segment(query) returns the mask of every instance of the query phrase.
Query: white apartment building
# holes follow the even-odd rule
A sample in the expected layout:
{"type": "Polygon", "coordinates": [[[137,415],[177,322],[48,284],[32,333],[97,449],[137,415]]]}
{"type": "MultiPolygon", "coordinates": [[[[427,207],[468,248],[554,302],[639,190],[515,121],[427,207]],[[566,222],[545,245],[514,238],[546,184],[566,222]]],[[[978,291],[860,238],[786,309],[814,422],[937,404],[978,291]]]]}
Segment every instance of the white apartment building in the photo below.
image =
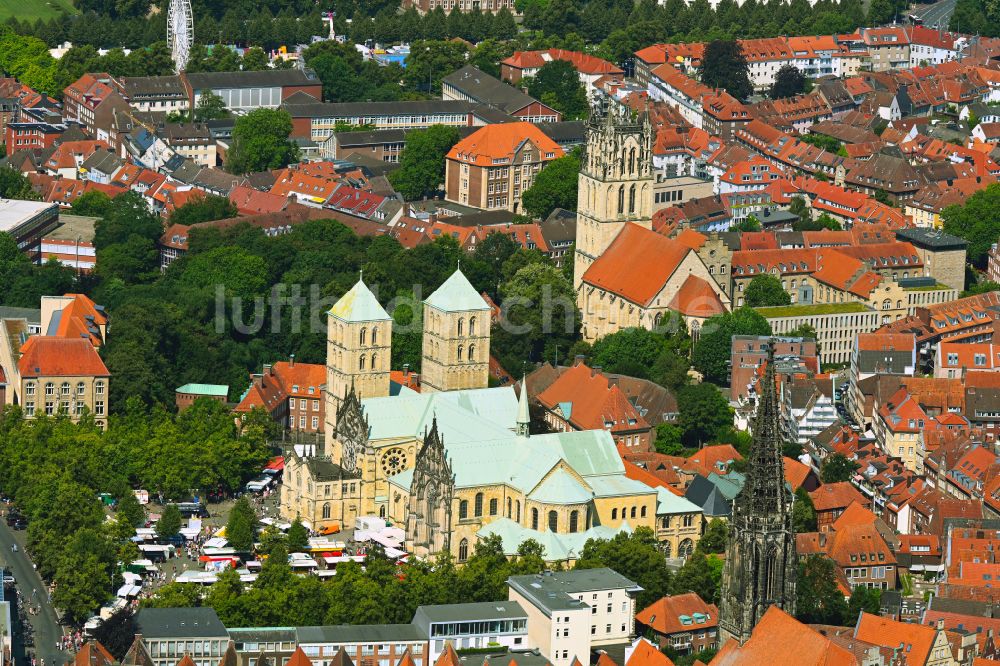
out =
{"type": "Polygon", "coordinates": [[[570,666],[575,658],[587,664],[593,647],[629,642],[634,635],[635,595],[643,589],[635,583],[609,568],[548,572],[537,575],[515,576],[508,579],[509,599],[518,603],[526,611],[528,619],[528,648],[537,649],[555,666],[570,666]]]}

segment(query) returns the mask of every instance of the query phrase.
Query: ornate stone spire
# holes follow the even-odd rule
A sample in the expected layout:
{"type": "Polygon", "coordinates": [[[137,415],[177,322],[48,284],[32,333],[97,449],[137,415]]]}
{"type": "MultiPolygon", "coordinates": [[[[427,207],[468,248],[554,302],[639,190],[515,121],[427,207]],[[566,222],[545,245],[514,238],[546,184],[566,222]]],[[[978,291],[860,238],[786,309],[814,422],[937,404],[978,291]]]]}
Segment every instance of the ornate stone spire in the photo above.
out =
{"type": "Polygon", "coordinates": [[[530,413],[528,399],[528,390],[526,382],[526,375],[523,375],[521,385],[518,405],[516,434],[527,438],[530,434],[529,428],[530,426],[530,413]]]}
{"type": "Polygon", "coordinates": [[[773,344],[769,349],[766,369],[759,401],[744,486],[734,499],[730,524],[730,533],[723,579],[719,625],[723,640],[734,638],[742,643],[749,638],[754,627],[769,607],[775,605],[790,614],[794,612],[797,564],[791,514],[793,496],[785,484],[779,420],[780,414],[776,389],[773,344]]]}

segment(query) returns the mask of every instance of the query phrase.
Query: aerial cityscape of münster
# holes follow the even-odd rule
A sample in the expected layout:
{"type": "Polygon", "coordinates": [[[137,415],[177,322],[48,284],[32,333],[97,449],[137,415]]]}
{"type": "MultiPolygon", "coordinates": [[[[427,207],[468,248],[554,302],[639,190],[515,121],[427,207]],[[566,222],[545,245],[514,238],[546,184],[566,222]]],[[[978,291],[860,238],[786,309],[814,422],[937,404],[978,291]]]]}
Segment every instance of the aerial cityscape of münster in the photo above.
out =
{"type": "Polygon", "coordinates": [[[92,0],[0,0],[0,666],[1000,666],[1000,0],[92,0]]]}

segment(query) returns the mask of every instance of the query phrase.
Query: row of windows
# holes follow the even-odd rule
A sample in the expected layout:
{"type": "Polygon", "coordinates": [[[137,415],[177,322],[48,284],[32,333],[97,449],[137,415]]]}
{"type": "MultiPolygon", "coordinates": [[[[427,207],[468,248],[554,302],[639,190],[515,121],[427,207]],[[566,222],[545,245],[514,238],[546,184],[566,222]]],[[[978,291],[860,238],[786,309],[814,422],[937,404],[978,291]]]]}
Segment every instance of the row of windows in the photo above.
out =
{"type": "MultiPolygon", "coordinates": [[[[310,401],[312,404],[312,411],[319,411],[319,400],[309,400],[304,398],[299,400],[299,405],[302,410],[308,410],[310,401]]],[[[297,402],[295,398],[289,398],[289,409],[296,409],[297,402]]]]}
{"type": "MultiPolygon", "coordinates": [[[[623,520],[629,517],[632,518],[637,518],[637,507],[633,506],[632,505],[630,513],[624,506],[621,510],[621,517],[623,520]]],[[[646,517],[647,513],[646,506],[642,506],[638,513],[639,517],[646,517]]],[[[611,519],[616,520],[618,516],[618,508],[613,508],[611,515],[611,519]]]]}
{"type": "MultiPolygon", "coordinates": [[[[83,401],[74,401],[71,403],[67,400],[61,401],[57,409],[54,401],[46,400],[44,408],[44,413],[49,416],[56,414],[72,414],[76,416],[82,416],[87,406],[83,401]]],[[[25,416],[29,417],[34,417],[36,412],[35,402],[25,402],[24,408],[25,416]]],[[[105,412],[105,405],[104,401],[96,401],[94,405],[94,413],[99,416],[103,416],[105,412]]]]}
{"type": "MultiPolygon", "coordinates": [[[[27,397],[33,397],[36,393],[36,384],[33,380],[25,383],[25,393],[27,397]]],[[[63,396],[69,396],[71,393],[71,386],[69,382],[63,382],[59,388],[59,394],[63,396]]],[[[103,395],[105,390],[105,382],[102,380],[97,380],[94,385],[95,394],[99,395],[103,395]]],[[[55,394],[55,386],[53,382],[47,382],[44,387],[45,396],[51,396],[55,394]]],[[[76,385],[76,395],[81,396],[85,395],[86,391],[86,386],[84,382],[78,382],[76,385]]]]}

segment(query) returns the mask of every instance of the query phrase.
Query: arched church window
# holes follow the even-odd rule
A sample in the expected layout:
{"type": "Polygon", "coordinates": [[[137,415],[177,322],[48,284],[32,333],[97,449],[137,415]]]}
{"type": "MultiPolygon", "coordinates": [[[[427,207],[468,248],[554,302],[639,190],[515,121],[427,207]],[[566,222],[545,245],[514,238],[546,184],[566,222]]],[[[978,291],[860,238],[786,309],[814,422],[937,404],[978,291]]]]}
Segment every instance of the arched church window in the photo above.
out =
{"type": "Polygon", "coordinates": [[[462,500],[459,505],[459,520],[468,519],[468,500],[462,500]]]}
{"type": "Polygon", "coordinates": [[[694,547],[693,541],[690,539],[685,539],[680,542],[678,549],[678,556],[683,558],[687,558],[692,554],[694,547]]]}
{"type": "Polygon", "coordinates": [[[374,371],[377,367],[377,355],[378,354],[374,353],[371,355],[370,362],[370,368],[374,371]]]}
{"type": "Polygon", "coordinates": [[[362,354],[359,359],[359,370],[365,370],[366,364],[366,359],[365,355],[362,354]]]}
{"type": "Polygon", "coordinates": [[[476,317],[470,317],[469,324],[469,335],[472,336],[476,335],[476,317]]]}
{"type": "Polygon", "coordinates": [[[635,169],[635,165],[636,151],[634,147],[629,151],[629,173],[634,175],[635,169]]]}
{"type": "Polygon", "coordinates": [[[556,511],[550,510],[548,513],[548,525],[549,531],[553,532],[557,532],[558,522],[558,515],[556,511]]]}
{"type": "Polygon", "coordinates": [[[578,530],[578,526],[579,514],[577,510],[573,510],[570,514],[569,523],[569,533],[576,533],[578,530]]]}
{"type": "Polygon", "coordinates": [[[520,523],[521,515],[521,508],[520,501],[516,499],[515,504],[515,522],[520,523]]]}
{"type": "Polygon", "coordinates": [[[492,498],[489,504],[489,513],[492,517],[498,515],[499,510],[498,503],[498,499],[492,498]]]}
{"type": "Polygon", "coordinates": [[[507,500],[506,517],[509,519],[513,518],[512,517],[512,499],[508,497],[507,500]]]}
{"type": "Polygon", "coordinates": [[[457,335],[461,337],[464,333],[464,318],[459,318],[457,322],[457,335]]]}
{"type": "Polygon", "coordinates": [[[637,508],[634,506],[631,507],[630,517],[634,519],[635,517],[636,519],[637,512],[637,508]]]}
{"type": "Polygon", "coordinates": [[[360,331],[359,336],[359,344],[363,346],[366,344],[367,334],[367,330],[364,326],[360,331]]]}
{"type": "Polygon", "coordinates": [[[624,198],[625,194],[624,185],[620,185],[618,193],[618,214],[624,214],[624,198]]]}
{"type": "Polygon", "coordinates": [[[647,506],[643,505],[640,510],[640,517],[641,517],[645,518],[647,514],[647,506]]]}
{"type": "Polygon", "coordinates": [[[329,503],[325,503],[322,508],[322,519],[329,519],[331,515],[331,507],[329,503]]]}
{"type": "Polygon", "coordinates": [[[612,510],[611,517],[612,520],[616,520],[617,518],[617,508],[613,508],[612,510]]]}
{"type": "Polygon", "coordinates": [[[636,188],[634,184],[630,186],[629,195],[629,212],[632,213],[635,211],[636,195],[636,188]]]}
{"type": "Polygon", "coordinates": [[[372,331],[371,339],[371,343],[373,346],[378,344],[378,334],[379,332],[377,327],[374,327],[372,331]]]}
{"type": "Polygon", "coordinates": [[[463,361],[463,349],[464,349],[462,345],[458,345],[457,350],[457,359],[459,362],[463,361]]]}
{"type": "Polygon", "coordinates": [[[470,344],[468,348],[467,355],[467,360],[469,361],[473,361],[475,357],[474,355],[475,353],[475,346],[474,344],[470,344]]]}
{"type": "Polygon", "coordinates": [[[483,493],[476,493],[475,499],[474,512],[474,516],[478,517],[482,516],[483,512],[483,493]]]}
{"type": "Polygon", "coordinates": [[[463,562],[468,559],[469,544],[467,539],[463,538],[459,544],[458,559],[463,562]]]}
{"type": "Polygon", "coordinates": [[[532,508],[531,513],[531,529],[537,530],[539,522],[539,513],[537,508],[532,508]]]}

